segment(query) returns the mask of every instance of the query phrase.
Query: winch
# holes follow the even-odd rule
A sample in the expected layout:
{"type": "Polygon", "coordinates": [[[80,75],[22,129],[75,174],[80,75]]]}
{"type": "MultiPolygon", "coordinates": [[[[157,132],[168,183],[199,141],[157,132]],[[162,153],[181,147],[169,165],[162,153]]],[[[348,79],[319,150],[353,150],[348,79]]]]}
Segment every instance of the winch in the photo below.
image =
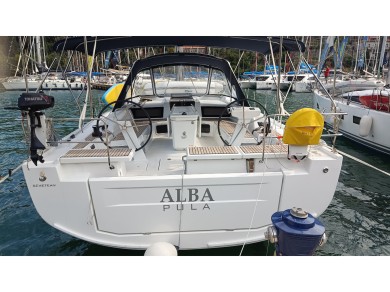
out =
{"type": "Polygon", "coordinates": [[[307,212],[300,208],[293,207],[292,209],[288,209],[282,212],[277,212],[272,215],[271,218],[273,226],[268,227],[265,236],[271,243],[275,243],[276,255],[281,256],[304,256],[313,255],[317,247],[326,243],[325,227],[320,221],[307,212]]]}

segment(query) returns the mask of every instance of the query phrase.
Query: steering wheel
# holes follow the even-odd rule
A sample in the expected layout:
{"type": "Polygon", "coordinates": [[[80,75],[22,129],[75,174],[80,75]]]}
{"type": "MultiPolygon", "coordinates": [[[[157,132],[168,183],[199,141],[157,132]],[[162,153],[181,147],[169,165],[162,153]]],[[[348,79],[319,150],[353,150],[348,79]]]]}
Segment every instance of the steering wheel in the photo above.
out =
{"type": "MultiPolygon", "coordinates": [[[[219,117],[218,122],[217,129],[218,127],[218,133],[220,138],[226,146],[231,146],[234,141],[237,137],[232,137],[231,142],[226,141],[222,136],[220,126],[221,128],[221,121],[224,116],[226,117],[225,113],[229,114],[229,109],[230,109],[232,105],[236,104],[240,106],[244,106],[239,104],[237,100],[235,100],[228,104],[221,113],[219,117]]],[[[263,131],[262,131],[265,136],[263,137],[266,137],[270,131],[270,118],[266,109],[262,104],[255,100],[251,99],[246,99],[246,101],[255,103],[258,107],[262,109],[265,114],[268,121],[267,125],[265,130],[263,124],[263,131]]],[[[234,128],[235,129],[240,124],[241,127],[244,128],[248,129],[248,125],[251,123],[255,122],[259,119],[256,119],[256,120],[248,122],[249,123],[237,123],[234,128]]],[[[263,142],[262,141],[258,141],[254,134],[254,132],[258,133],[257,130],[261,129],[261,126],[259,126],[251,132],[251,133],[256,141],[256,144],[259,145],[263,142]]],[[[232,136],[234,134],[233,130],[232,136]]]]}
{"type": "MultiPolygon", "coordinates": [[[[131,118],[130,122],[134,122],[133,112],[129,109],[132,108],[138,108],[143,111],[143,116],[146,117],[147,121],[147,126],[149,126],[149,134],[145,142],[139,147],[134,150],[136,151],[140,150],[146,146],[146,145],[150,140],[152,133],[152,122],[150,117],[146,110],[138,103],[136,103],[130,100],[132,98],[128,98],[122,101],[123,104],[122,107],[115,110],[115,111],[119,111],[124,109],[127,110],[131,118]]],[[[97,117],[96,127],[96,131],[99,131],[99,124],[101,118],[103,114],[107,109],[108,108],[117,102],[118,101],[113,101],[113,102],[106,104],[99,113],[97,117]]],[[[100,135],[100,131],[98,135],[100,139],[104,144],[110,148],[112,148],[111,146],[107,145],[101,134],[100,135]]],[[[138,126],[134,123],[134,127],[136,128],[138,126]]]]}

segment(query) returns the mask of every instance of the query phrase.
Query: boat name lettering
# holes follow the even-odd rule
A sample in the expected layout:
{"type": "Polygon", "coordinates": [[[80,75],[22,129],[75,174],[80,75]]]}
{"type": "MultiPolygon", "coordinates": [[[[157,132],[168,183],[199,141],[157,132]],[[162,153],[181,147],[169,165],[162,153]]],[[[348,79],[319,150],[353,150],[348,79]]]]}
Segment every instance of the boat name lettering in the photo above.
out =
{"type": "MultiPolygon", "coordinates": [[[[214,200],[209,189],[210,188],[206,188],[204,192],[199,193],[199,190],[196,188],[187,188],[188,196],[185,198],[183,198],[182,193],[182,189],[175,189],[175,191],[171,191],[168,189],[166,189],[160,202],[163,203],[170,203],[195,202],[199,202],[214,201],[214,200]],[[176,197],[175,195],[176,192],[176,197]],[[188,197],[188,202],[187,200],[188,197]]],[[[197,204],[191,204],[187,207],[191,210],[203,210],[207,209],[210,210],[210,206],[206,203],[202,207],[197,204]]],[[[184,210],[184,204],[177,204],[175,208],[179,211],[184,210]]],[[[163,212],[171,208],[171,205],[163,205],[163,212]]]]}
{"type": "Polygon", "coordinates": [[[55,184],[33,184],[33,187],[54,187],[57,185],[55,184]]]}
{"type": "MultiPolygon", "coordinates": [[[[196,188],[188,188],[188,202],[203,201],[214,201],[214,200],[209,189],[210,188],[206,188],[200,200],[199,190],[196,188]]],[[[187,202],[187,198],[182,199],[181,193],[182,189],[175,189],[176,193],[176,201],[175,201],[170,192],[169,189],[166,189],[160,202],[187,202]]]]}

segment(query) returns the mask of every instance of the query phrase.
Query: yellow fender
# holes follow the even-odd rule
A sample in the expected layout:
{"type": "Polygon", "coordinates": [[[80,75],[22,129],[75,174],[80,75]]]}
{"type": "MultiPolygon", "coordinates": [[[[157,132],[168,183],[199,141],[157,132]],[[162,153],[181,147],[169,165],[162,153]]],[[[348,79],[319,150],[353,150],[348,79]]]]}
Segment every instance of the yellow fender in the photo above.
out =
{"type": "Polygon", "coordinates": [[[102,97],[102,101],[106,104],[108,104],[112,102],[114,102],[118,99],[119,95],[123,88],[124,84],[125,83],[117,83],[119,84],[115,84],[108,89],[103,95],[102,97]]]}
{"type": "Polygon", "coordinates": [[[322,115],[317,111],[313,109],[309,108],[304,108],[294,112],[287,120],[283,137],[283,143],[293,145],[298,145],[302,146],[307,145],[318,145],[322,134],[324,123],[324,119],[322,115]]]}

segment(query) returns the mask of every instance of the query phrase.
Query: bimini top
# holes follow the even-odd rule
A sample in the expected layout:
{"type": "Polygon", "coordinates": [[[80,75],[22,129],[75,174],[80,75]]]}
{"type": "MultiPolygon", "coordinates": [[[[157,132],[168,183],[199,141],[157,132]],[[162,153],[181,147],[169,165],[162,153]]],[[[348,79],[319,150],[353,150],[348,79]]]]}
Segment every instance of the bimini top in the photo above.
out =
{"type": "Polygon", "coordinates": [[[161,66],[180,65],[197,65],[217,69],[222,72],[235,88],[236,96],[238,101],[242,101],[246,104],[246,98],[239,85],[237,80],[234,75],[228,62],[223,59],[208,55],[189,53],[173,53],[169,54],[164,54],[152,56],[144,59],[137,60],[134,64],[124,85],[118,98],[114,109],[119,108],[123,105],[123,101],[126,97],[127,93],[130,89],[138,73],[147,69],[153,69],[161,66]]]}
{"type": "MultiPolygon", "coordinates": [[[[127,48],[173,46],[201,46],[227,48],[258,52],[266,55],[271,53],[270,44],[271,41],[273,53],[279,51],[280,43],[280,37],[252,36],[189,36],[101,36],[93,37],[89,36],[87,39],[87,53],[92,56],[94,47],[96,40],[96,48],[95,53],[112,50],[127,48]]],[[[73,37],[61,40],[55,43],[53,47],[55,51],[69,50],[73,50],[85,53],[84,41],[84,37],[73,37]]],[[[287,51],[305,51],[305,47],[303,43],[293,39],[283,38],[282,45],[283,49],[287,51]]]]}

